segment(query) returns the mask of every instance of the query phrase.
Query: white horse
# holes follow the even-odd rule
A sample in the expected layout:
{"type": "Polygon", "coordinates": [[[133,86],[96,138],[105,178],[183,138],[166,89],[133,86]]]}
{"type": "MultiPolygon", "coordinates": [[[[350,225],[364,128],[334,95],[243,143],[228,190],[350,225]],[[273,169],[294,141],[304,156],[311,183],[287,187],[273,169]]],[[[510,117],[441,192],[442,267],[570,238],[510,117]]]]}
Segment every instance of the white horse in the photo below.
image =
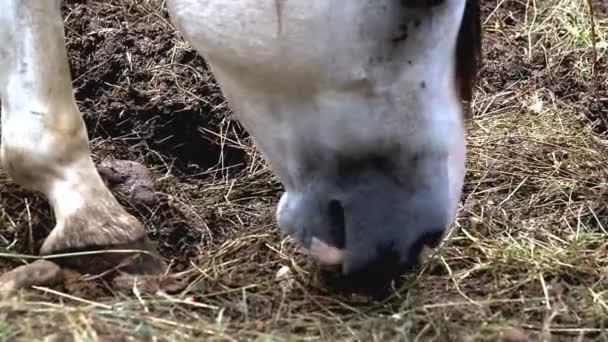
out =
{"type": "MultiPolygon", "coordinates": [[[[453,221],[463,185],[465,161],[464,117],[474,82],[480,45],[478,0],[166,0],[172,22],[189,43],[206,59],[228,102],[286,189],[277,207],[278,226],[304,246],[321,265],[339,271],[356,289],[383,286],[415,265],[423,249],[436,247],[453,221]]],[[[121,207],[100,176],[92,160],[86,127],[74,99],[59,0],[4,0],[0,16],[0,95],[2,103],[2,127],[1,156],[4,167],[16,183],[45,195],[54,210],[56,225],[41,248],[41,254],[104,249],[149,248],[144,226],[121,207]]],[[[113,266],[125,258],[105,256],[92,259],[83,256],[62,261],[65,265],[90,270],[103,264],[113,266]]],[[[156,271],[155,261],[137,265],[156,271]]]]}

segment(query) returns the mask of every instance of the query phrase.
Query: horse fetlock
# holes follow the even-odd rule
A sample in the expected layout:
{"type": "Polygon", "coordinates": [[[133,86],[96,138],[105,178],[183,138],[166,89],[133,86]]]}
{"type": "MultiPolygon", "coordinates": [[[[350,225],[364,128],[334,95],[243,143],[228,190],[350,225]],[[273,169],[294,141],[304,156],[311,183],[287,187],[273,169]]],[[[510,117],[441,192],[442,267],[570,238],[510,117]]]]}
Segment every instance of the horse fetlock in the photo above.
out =
{"type": "MultiPolygon", "coordinates": [[[[14,123],[7,119],[8,123],[4,123],[2,128],[7,132],[2,138],[2,143],[0,147],[0,159],[7,172],[15,182],[28,189],[45,192],[58,180],[65,179],[75,172],[82,174],[95,172],[88,145],[88,139],[81,132],[77,131],[66,135],[66,139],[62,139],[60,134],[46,128],[42,128],[37,124],[28,126],[32,129],[25,133],[20,133],[21,129],[17,127],[18,122],[14,123]]],[[[29,122],[21,122],[25,126],[29,122]]]]}
{"type": "Polygon", "coordinates": [[[14,182],[28,189],[35,190],[41,190],[49,175],[53,173],[48,164],[42,164],[35,158],[26,150],[12,146],[3,142],[0,154],[3,167],[14,182]]]}

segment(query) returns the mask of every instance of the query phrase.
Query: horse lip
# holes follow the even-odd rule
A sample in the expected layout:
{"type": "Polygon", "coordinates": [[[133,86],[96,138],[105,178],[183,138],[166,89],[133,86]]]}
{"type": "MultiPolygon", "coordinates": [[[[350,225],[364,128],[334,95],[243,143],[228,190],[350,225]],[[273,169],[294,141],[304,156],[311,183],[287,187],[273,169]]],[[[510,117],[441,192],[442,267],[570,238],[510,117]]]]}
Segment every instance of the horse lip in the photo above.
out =
{"type": "Polygon", "coordinates": [[[345,254],[344,250],[334,247],[329,245],[317,238],[313,236],[310,247],[310,252],[315,259],[324,267],[333,268],[337,266],[341,266],[344,261],[345,254]]]}

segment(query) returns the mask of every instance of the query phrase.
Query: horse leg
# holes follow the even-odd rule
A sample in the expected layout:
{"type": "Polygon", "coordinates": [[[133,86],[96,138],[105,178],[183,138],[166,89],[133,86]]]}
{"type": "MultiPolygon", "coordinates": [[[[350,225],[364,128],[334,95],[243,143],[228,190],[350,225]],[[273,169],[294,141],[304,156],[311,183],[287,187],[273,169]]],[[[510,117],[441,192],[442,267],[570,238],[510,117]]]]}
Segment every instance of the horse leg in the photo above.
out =
{"type": "Polygon", "coordinates": [[[41,192],[48,199],[55,214],[56,225],[41,247],[40,253],[44,255],[69,252],[114,249],[113,253],[74,257],[56,260],[61,264],[89,272],[115,266],[128,259],[138,259],[128,271],[154,272],[160,269],[160,260],[152,253],[122,254],[115,250],[135,249],[153,251],[143,226],[136,218],[126,212],[103,182],[92,160],[89,140],[83,119],[74,98],[59,0],[5,0],[0,16],[0,96],[2,103],[2,134],[0,154],[4,167],[15,182],[28,189],[41,192]]]}

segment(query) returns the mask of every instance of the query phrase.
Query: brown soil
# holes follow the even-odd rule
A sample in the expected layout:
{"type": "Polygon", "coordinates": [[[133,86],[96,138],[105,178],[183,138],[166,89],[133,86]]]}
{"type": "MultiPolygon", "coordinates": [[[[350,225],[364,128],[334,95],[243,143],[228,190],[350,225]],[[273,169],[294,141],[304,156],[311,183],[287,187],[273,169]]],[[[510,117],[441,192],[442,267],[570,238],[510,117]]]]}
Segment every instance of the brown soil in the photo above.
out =
{"type": "MultiPolygon", "coordinates": [[[[540,89],[549,90],[560,102],[578,109],[596,133],[608,137],[608,59],[606,54],[600,55],[597,61],[597,83],[591,74],[583,78],[578,72],[576,64],[581,58],[590,64],[594,61],[591,51],[587,51],[583,56],[568,54],[562,59],[549,55],[541,49],[535,49],[531,55],[526,55],[526,36],[519,34],[508,34],[522,26],[522,19],[526,14],[526,1],[508,1],[506,6],[502,6],[494,15],[497,23],[503,31],[501,34],[484,34],[484,67],[481,71],[479,91],[483,94],[498,94],[508,89],[527,93],[540,89]]],[[[608,14],[608,6],[600,1],[594,1],[594,9],[598,18],[605,18],[608,14]]],[[[482,8],[483,17],[487,17],[495,8],[489,3],[482,8]]],[[[553,42],[548,38],[536,37],[550,49],[553,42]]],[[[565,38],[568,34],[565,27],[557,34],[565,38]]],[[[513,103],[499,102],[499,106],[506,107],[513,103]]]]}
{"type": "Polygon", "coordinates": [[[243,150],[221,145],[217,136],[200,131],[204,128],[214,131],[225,130],[227,138],[244,137],[243,131],[231,120],[231,116],[217,87],[202,58],[190,47],[184,46],[184,42],[169,24],[167,13],[151,6],[120,6],[115,2],[67,1],[64,12],[67,16],[67,45],[70,56],[76,97],[91,133],[91,138],[122,140],[114,143],[110,152],[114,158],[141,159],[152,165],[174,164],[174,169],[179,174],[194,174],[216,165],[219,160],[220,151],[224,153],[224,167],[247,161],[243,150]]]}

